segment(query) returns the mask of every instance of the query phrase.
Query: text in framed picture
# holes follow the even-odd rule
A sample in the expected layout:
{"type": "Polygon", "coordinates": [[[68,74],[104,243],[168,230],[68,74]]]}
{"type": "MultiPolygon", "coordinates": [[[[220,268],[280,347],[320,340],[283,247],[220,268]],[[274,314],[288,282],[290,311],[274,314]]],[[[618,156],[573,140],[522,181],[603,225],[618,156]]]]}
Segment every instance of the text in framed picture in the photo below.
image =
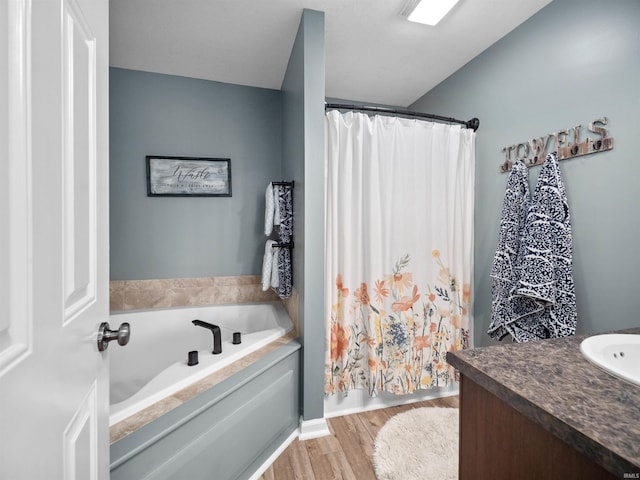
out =
{"type": "Polygon", "coordinates": [[[231,196],[231,176],[230,159],[185,157],[163,156],[146,156],[147,178],[147,196],[231,196]]]}

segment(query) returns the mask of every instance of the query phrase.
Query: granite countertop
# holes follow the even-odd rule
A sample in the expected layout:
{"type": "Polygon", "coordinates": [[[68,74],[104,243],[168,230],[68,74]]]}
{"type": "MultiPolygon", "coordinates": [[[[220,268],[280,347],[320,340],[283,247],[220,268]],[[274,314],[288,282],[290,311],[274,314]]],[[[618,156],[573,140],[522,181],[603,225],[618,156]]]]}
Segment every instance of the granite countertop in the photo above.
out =
{"type": "MultiPolygon", "coordinates": [[[[447,361],[469,379],[481,386],[568,444],[612,473],[621,477],[626,473],[640,472],[640,387],[612,376],[589,362],[582,355],[579,348],[581,341],[590,335],[580,336],[517,344],[505,344],[447,353],[447,361]]],[[[615,333],[640,334],[640,327],[615,333]]]]}

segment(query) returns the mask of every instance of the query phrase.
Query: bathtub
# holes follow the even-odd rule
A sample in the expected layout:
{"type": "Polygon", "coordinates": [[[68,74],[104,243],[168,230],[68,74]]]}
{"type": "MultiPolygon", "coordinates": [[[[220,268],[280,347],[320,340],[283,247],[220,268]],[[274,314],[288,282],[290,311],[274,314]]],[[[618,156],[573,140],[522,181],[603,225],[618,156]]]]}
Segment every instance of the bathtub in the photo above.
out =
{"type": "Polygon", "coordinates": [[[123,348],[109,348],[110,382],[110,426],[115,424],[168,396],[217,371],[290,332],[294,326],[280,301],[272,302],[163,309],[115,313],[111,314],[111,323],[117,325],[127,321],[131,327],[130,343],[123,348]],[[211,330],[192,325],[194,318],[220,326],[222,336],[222,354],[212,354],[213,338],[211,330]],[[199,364],[194,366],[187,366],[188,351],[198,351],[199,364]],[[241,332],[241,344],[232,344],[233,332],[241,332]]]}

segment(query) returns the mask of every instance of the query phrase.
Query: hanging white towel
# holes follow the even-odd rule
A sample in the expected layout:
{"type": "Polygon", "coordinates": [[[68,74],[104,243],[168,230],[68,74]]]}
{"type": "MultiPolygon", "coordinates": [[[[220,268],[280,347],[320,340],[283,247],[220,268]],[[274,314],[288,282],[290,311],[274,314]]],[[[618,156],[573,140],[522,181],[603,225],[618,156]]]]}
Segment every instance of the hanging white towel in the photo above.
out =
{"type": "Polygon", "coordinates": [[[528,180],[528,169],[521,161],[515,161],[508,178],[506,190],[504,196],[498,243],[491,270],[492,286],[492,303],[491,322],[487,333],[498,341],[508,334],[515,335],[513,324],[517,319],[518,303],[521,299],[516,299],[512,296],[518,281],[518,268],[521,239],[524,233],[527,214],[530,203],[530,198],[528,180]]]}
{"type": "Polygon", "coordinates": [[[266,236],[270,235],[273,229],[275,209],[274,192],[274,188],[272,183],[270,182],[266,188],[265,197],[265,217],[264,232],[266,236]]]}
{"type": "Polygon", "coordinates": [[[572,271],[572,234],[569,210],[565,187],[561,177],[556,152],[547,155],[540,172],[534,195],[534,200],[527,216],[525,234],[522,245],[523,255],[519,273],[519,279],[515,294],[533,299],[536,305],[530,312],[522,311],[528,315],[520,320],[523,330],[518,341],[563,337],[575,334],[577,318],[575,287],[572,271]]]}
{"type": "Polygon", "coordinates": [[[274,206],[273,225],[281,225],[281,204],[279,200],[282,191],[284,187],[279,185],[275,185],[273,189],[273,196],[272,201],[274,202],[274,206]]]}
{"type": "Polygon", "coordinates": [[[267,240],[265,246],[265,250],[263,258],[262,277],[262,290],[267,291],[272,285],[274,266],[275,264],[275,269],[276,273],[275,277],[277,278],[277,257],[274,256],[274,250],[273,246],[276,242],[273,240],[267,240]]]}
{"type": "Polygon", "coordinates": [[[277,293],[277,290],[280,286],[279,263],[279,259],[281,247],[273,247],[273,256],[271,276],[271,281],[270,285],[272,289],[274,289],[277,293]]]}

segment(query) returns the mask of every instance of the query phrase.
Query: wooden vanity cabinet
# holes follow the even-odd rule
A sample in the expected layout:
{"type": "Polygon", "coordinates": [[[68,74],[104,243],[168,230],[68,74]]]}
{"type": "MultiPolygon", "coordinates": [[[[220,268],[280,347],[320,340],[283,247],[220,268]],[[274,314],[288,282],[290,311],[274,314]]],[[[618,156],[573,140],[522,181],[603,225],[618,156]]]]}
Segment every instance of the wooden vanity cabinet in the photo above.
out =
{"type": "Polygon", "coordinates": [[[583,454],[579,452],[478,384],[462,375],[460,390],[460,436],[459,475],[460,480],[500,480],[504,479],[523,480],[570,480],[612,479],[617,478],[583,454]]]}

